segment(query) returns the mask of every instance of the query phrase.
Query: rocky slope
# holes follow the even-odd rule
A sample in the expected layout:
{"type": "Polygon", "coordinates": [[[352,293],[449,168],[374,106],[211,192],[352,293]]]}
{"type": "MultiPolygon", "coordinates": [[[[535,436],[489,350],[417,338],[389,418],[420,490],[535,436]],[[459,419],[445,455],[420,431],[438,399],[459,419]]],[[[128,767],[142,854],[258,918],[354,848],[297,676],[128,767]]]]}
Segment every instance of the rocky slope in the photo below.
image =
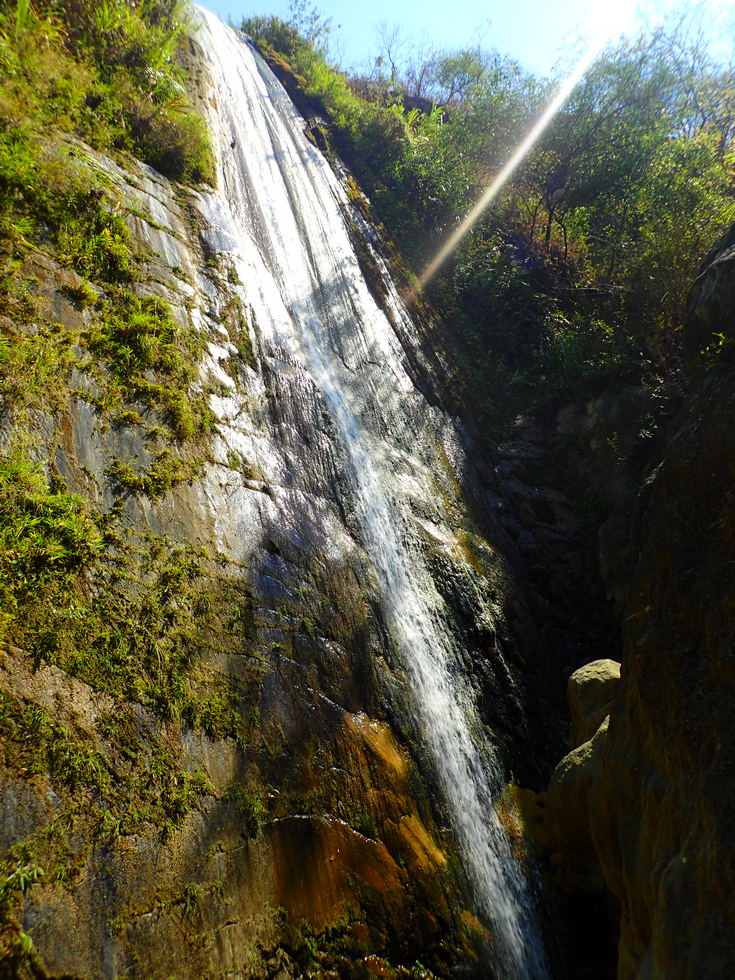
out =
{"type": "MultiPolygon", "coordinates": [[[[11,977],[374,977],[488,976],[478,958],[493,938],[474,914],[435,774],[419,741],[405,671],[389,636],[375,575],[358,528],[342,451],[315,384],[284,340],[276,344],[252,311],[259,282],[236,263],[217,191],[186,189],[134,160],[113,161],[78,141],[48,143],[95,180],[94,196],[120,225],[98,243],[111,275],[81,278],[52,246],[26,252],[3,310],[0,507],[2,517],[0,707],[0,975],[11,977]]],[[[390,341],[432,428],[417,428],[438,463],[426,485],[398,452],[395,471],[410,486],[423,555],[464,652],[463,667],[480,693],[481,717],[522,786],[541,789],[568,741],[563,686],[571,673],[572,737],[544,798],[509,787],[497,809],[522,863],[533,845],[523,839],[523,820],[550,868],[564,950],[552,964],[559,977],[612,977],[619,922],[619,978],[716,978],[735,973],[731,800],[733,463],[732,444],[733,234],[710,255],[693,295],[686,336],[692,368],[691,390],[617,387],[520,421],[491,468],[477,457],[469,408],[458,445],[433,435],[454,432],[452,382],[428,320],[407,334],[382,278],[387,261],[356,185],[340,170],[346,189],[340,200],[368,285],[396,335],[390,341]]],[[[192,44],[188,55],[202,105],[215,110],[201,52],[192,44]]],[[[354,347],[340,337],[346,367],[361,341],[354,347]]]]}

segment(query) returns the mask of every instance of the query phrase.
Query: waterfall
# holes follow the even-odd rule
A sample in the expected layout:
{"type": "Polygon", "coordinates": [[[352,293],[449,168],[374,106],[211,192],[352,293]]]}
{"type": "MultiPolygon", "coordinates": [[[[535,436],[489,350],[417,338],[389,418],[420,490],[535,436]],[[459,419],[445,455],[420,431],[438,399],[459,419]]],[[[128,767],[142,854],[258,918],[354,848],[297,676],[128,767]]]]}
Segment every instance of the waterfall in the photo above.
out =
{"type": "MultiPolygon", "coordinates": [[[[248,301],[273,358],[298,363],[317,386],[340,447],[340,456],[351,489],[350,520],[372,562],[385,620],[408,682],[424,749],[437,775],[476,907],[493,934],[492,966],[500,978],[538,980],[548,975],[523,877],[514,859],[492,802],[502,786],[501,767],[479,721],[475,693],[463,674],[460,651],[444,620],[442,600],[425,563],[419,529],[421,515],[451,506],[442,500],[441,482],[448,479],[436,462],[438,444],[457,458],[461,452],[446,415],[429,406],[413,385],[404,349],[387,318],[374,302],[358,266],[343,214],[348,198],[328,163],[304,136],[304,122],[273,74],[244,38],[202,9],[197,38],[209,59],[213,83],[211,122],[218,156],[220,193],[205,201],[208,222],[221,230],[219,247],[229,252],[248,291],[248,301]]],[[[406,313],[388,277],[388,301],[410,331],[406,313]]]]}

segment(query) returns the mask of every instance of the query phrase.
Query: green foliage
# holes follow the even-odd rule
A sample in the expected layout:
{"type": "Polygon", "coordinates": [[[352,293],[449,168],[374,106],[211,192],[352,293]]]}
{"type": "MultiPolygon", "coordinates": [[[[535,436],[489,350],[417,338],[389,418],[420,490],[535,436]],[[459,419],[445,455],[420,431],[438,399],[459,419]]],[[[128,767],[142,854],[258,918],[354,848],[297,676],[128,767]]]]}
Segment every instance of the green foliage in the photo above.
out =
{"type": "Polygon", "coordinates": [[[2,712],[2,738],[15,743],[22,742],[25,750],[25,767],[28,775],[48,774],[57,784],[72,792],[82,787],[91,787],[100,793],[110,792],[111,784],[108,763],[91,745],[69,736],[67,732],[52,720],[45,710],[36,705],[19,702],[0,691],[0,705],[2,712]]]}
{"type": "MultiPolygon", "coordinates": [[[[126,288],[111,291],[98,307],[93,326],[85,338],[89,350],[107,366],[109,377],[104,407],[108,409],[130,402],[161,410],[172,435],[182,442],[201,434],[209,427],[211,418],[206,397],[201,390],[192,391],[198,373],[197,364],[205,344],[204,336],[189,325],[183,327],[175,320],[167,304],[155,296],[140,296],[126,288]]],[[[161,477],[177,465],[181,469],[182,463],[175,464],[169,455],[158,458],[156,468],[161,477]]],[[[151,477],[157,486],[139,487],[139,491],[161,495],[167,488],[159,477],[151,477]]]]}
{"type": "Polygon", "coordinates": [[[80,307],[85,308],[93,306],[98,302],[99,296],[96,290],[85,279],[77,284],[64,286],[63,290],[71,299],[76,301],[80,307]]]}
{"type": "MultiPolygon", "coordinates": [[[[510,417],[540,393],[572,392],[594,381],[629,373],[663,376],[678,371],[678,333],[685,297],[701,257],[735,214],[733,202],[733,77],[708,59],[701,40],[685,18],[672,30],[609,47],[586,75],[480,223],[430,286],[427,295],[448,326],[446,333],[462,368],[461,380],[490,423],[510,417]]],[[[328,63],[323,47],[315,49],[293,21],[286,25],[262,17],[254,34],[286,56],[309,97],[319,100],[330,123],[331,142],[353,169],[389,233],[414,272],[422,268],[503,165],[557,85],[531,78],[510,60],[480,47],[407,56],[396,33],[384,33],[384,48],[371,78],[350,79],[328,63]]]]}
{"type": "Polygon", "coordinates": [[[0,461],[0,643],[15,619],[28,602],[54,602],[62,591],[71,588],[76,578],[93,564],[102,548],[102,537],[89,512],[85,500],[50,488],[39,467],[31,464],[18,452],[0,461]]]}
{"type": "MultiPolygon", "coordinates": [[[[132,278],[133,262],[129,246],[129,234],[122,217],[105,205],[105,188],[89,169],[79,166],[78,153],[73,147],[44,145],[28,125],[4,130],[0,119],[0,218],[0,240],[6,256],[20,257],[34,241],[48,243],[49,237],[58,250],[60,259],[85,277],[113,281],[124,281],[132,278]]],[[[4,273],[12,271],[6,266],[4,273]]]]}
{"type": "Polygon", "coordinates": [[[255,16],[243,19],[241,29],[261,44],[265,44],[287,57],[292,58],[304,45],[304,39],[295,25],[276,16],[255,16]]]}
{"type": "Polygon", "coordinates": [[[5,857],[0,878],[0,934],[11,919],[12,911],[21,896],[41,880],[64,886],[71,884],[86,858],[86,849],[78,850],[81,840],[110,842],[117,837],[153,830],[163,840],[175,830],[190,811],[201,806],[215,791],[202,770],[182,771],[166,750],[164,742],[151,734],[146,742],[139,739],[134,715],[120,711],[106,727],[104,752],[90,736],[80,736],[53,719],[43,708],[0,692],[0,741],[6,762],[29,777],[49,779],[58,803],[48,825],[18,842],[5,857]],[[44,866],[39,865],[38,856],[43,855],[44,866]]]}
{"type": "Polygon", "coordinates": [[[290,59],[301,53],[313,52],[322,56],[326,56],[331,28],[331,18],[324,18],[316,7],[307,5],[307,0],[289,0],[289,18],[285,20],[276,16],[254,16],[246,18],[242,23],[242,29],[255,39],[266,44],[290,59]]]}
{"type": "Polygon", "coordinates": [[[118,458],[112,462],[108,473],[119,491],[161,497],[179,482],[192,479],[199,471],[199,455],[192,442],[207,431],[212,421],[206,393],[198,382],[198,360],[203,349],[204,337],[188,323],[182,327],[162,299],[137,294],[116,284],[109,285],[104,300],[85,280],[67,290],[90,310],[90,328],[73,332],[45,320],[39,305],[21,281],[5,283],[5,312],[18,327],[0,338],[0,411],[17,416],[24,411],[38,407],[61,412],[69,396],[72,368],[84,371],[97,382],[95,395],[86,392],[84,396],[118,425],[146,425],[141,412],[155,414],[148,433],[153,459],[144,469],[136,469],[118,458]],[[170,443],[188,443],[186,452],[181,454],[171,447],[170,443]],[[29,332],[24,324],[32,317],[36,327],[29,332]]]}
{"type": "Polygon", "coordinates": [[[17,864],[15,868],[0,880],[0,917],[6,914],[18,893],[24,894],[38,881],[44,876],[44,869],[34,863],[29,864],[17,864]]]}
{"type": "Polygon", "coordinates": [[[234,803],[243,822],[243,827],[249,838],[254,839],[259,836],[262,825],[268,817],[268,811],[263,799],[264,791],[262,787],[233,782],[228,786],[223,795],[223,799],[234,803]]]}
{"type": "MultiPolygon", "coordinates": [[[[65,391],[63,383],[60,379],[75,361],[72,347],[75,337],[56,324],[51,324],[41,321],[35,333],[25,334],[7,331],[0,335],[0,417],[7,419],[9,415],[23,407],[32,408],[42,406],[52,409],[58,407],[65,391]]],[[[0,301],[6,300],[5,309],[19,318],[29,311],[37,312],[36,306],[24,292],[22,283],[17,283],[4,298],[0,289],[0,301]]]]}
{"type": "MultiPolygon", "coordinates": [[[[37,965],[37,956],[31,936],[14,919],[13,913],[31,887],[44,877],[44,869],[35,861],[19,861],[7,857],[0,868],[0,960],[5,976],[25,976],[24,968],[37,965]]],[[[0,730],[2,726],[2,705],[0,701],[0,730]]]]}
{"type": "MultiPolygon", "coordinates": [[[[230,619],[236,596],[242,602],[242,586],[218,580],[214,570],[209,571],[209,592],[204,594],[204,557],[196,551],[178,548],[152,535],[140,541],[125,529],[115,511],[102,518],[80,498],[64,491],[58,480],[50,484],[41,467],[28,462],[20,451],[0,461],[0,644],[10,643],[29,652],[37,663],[50,662],[121,701],[138,701],[163,718],[177,717],[218,737],[231,736],[242,742],[249,738],[260,673],[255,667],[233,678],[204,670],[199,665],[212,648],[236,653],[250,640],[248,631],[230,619]]],[[[53,764],[72,778],[88,764],[85,758],[66,753],[64,741],[49,736],[53,764]]]]}
{"type": "MultiPolygon", "coordinates": [[[[200,666],[212,649],[239,653],[250,640],[247,624],[231,622],[231,610],[243,602],[243,589],[211,568],[204,602],[204,555],[178,548],[155,536],[140,540],[129,528],[118,505],[103,515],[67,491],[53,469],[31,462],[38,454],[30,442],[12,446],[0,462],[0,641],[28,651],[37,662],[50,661],[121,701],[138,700],[162,717],[178,717],[219,737],[230,736],[244,743],[250,736],[259,669],[244,670],[236,677],[200,666]]],[[[82,379],[83,397],[119,426],[144,426],[148,462],[131,464],[117,458],[110,461],[105,491],[161,496],[179,481],[193,478],[201,457],[195,440],[210,424],[205,392],[196,385],[196,364],[203,340],[197,331],[178,322],[160,299],[142,296],[113,281],[95,289],[83,279],[64,290],[85,308],[86,325],[74,331],[47,321],[32,279],[6,279],[0,292],[5,329],[0,342],[0,411],[19,428],[34,411],[61,418],[67,410],[75,376],[82,379]]]]}
{"type": "Polygon", "coordinates": [[[107,474],[116,490],[125,494],[145,495],[151,499],[157,499],[166,495],[176,484],[193,480],[199,471],[199,464],[197,460],[186,460],[176,455],[166,447],[158,453],[150,466],[138,471],[131,465],[116,458],[108,469],[107,474]]]}
{"type": "Polygon", "coordinates": [[[134,129],[135,143],[132,149],[146,162],[168,177],[187,183],[214,183],[214,160],[210,146],[209,133],[204,119],[190,109],[172,106],[168,112],[155,111],[149,115],[141,115],[141,119],[134,129]]]}
{"type": "Polygon", "coordinates": [[[133,532],[120,497],[128,491],[156,498],[197,472],[210,416],[197,369],[204,338],[160,299],[145,295],[139,285],[146,258],[125,223],[126,202],[77,137],[111,155],[131,151],[176,178],[196,181],[212,171],[202,122],[189,108],[173,58],[179,15],[166,0],[21,1],[0,7],[0,422],[8,435],[0,463],[0,651],[22,669],[52,664],[106,696],[114,707],[90,734],[88,717],[71,725],[34,703],[0,691],[0,755],[18,779],[49,780],[55,802],[45,825],[13,847],[0,863],[0,960],[15,976],[42,975],[30,936],[19,927],[22,896],[43,875],[44,886],[72,887],[96,841],[105,846],[120,836],[154,832],[166,838],[213,790],[203,772],[182,770],[154,720],[172,720],[242,744],[252,741],[262,668],[244,657],[252,639],[244,623],[230,624],[232,607],[245,601],[242,579],[194,548],[182,548],[161,537],[133,532]],[[79,396],[96,411],[97,426],[138,427],[140,455],[133,465],[111,457],[108,473],[83,469],[90,500],[70,493],[52,461],[68,431],[69,407],[79,396]],[[45,265],[59,264],[56,295],[48,297],[45,265]],[[150,721],[141,737],[141,704],[150,721]]]}
{"type": "MultiPolygon", "coordinates": [[[[373,943],[367,943],[360,937],[365,935],[364,931],[358,928],[346,917],[323,930],[316,930],[303,920],[291,925],[290,936],[286,949],[297,965],[299,976],[308,977],[337,976],[346,980],[366,980],[377,975],[394,977],[401,980],[433,980],[446,972],[446,963],[439,959],[437,973],[432,972],[417,961],[412,965],[400,965],[375,954],[373,943]],[[365,955],[370,949],[371,955],[365,955]]],[[[428,950],[422,954],[422,958],[433,957],[428,950]]]]}
{"type": "Polygon", "coordinates": [[[188,181],[212,180],[212,159],[205,127],[192,109],[182,84],[183,77],[174,60],[183,25],[182,5],[165,0],[141,4],[128,0],[37,0],[34,4],[23,1],[0,10],[0,78],[4,82],[0,98],[0,132],[26,128],[43,138],[46,126],[78,135],[99,149],[131,151],[172,178],[188,181]]]}

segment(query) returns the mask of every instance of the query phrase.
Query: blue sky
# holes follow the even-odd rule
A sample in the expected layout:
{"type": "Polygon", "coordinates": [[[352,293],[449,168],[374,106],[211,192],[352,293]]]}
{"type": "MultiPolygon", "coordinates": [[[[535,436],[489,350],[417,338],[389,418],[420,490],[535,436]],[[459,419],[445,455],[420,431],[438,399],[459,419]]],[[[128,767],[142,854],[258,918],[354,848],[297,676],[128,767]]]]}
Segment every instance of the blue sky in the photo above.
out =
{"type": "MultiPolygon", "coordinates": [[[[540,74],[550,73],[566,48],[577,39],[587,39],[603,27],[613,35],[634,30],[644,22],[656,24],[672,19],[674,8],[682,9],[681,0],[578,0],[399,0],[371,0],[364,2],[337,0],[316,0],[315,6],[334,22],[334,49],[344,64],[355,67],[368,64],[378,51],[377,31],[380,23],[401,27],[410,35],[441,47],[457,47],[482,42],[516,58],[529,69],[540,74]]],[[[701,8],[713,50],[726,61],[732,53],[735,37],[735,4],[730,0],[697,0],[692,5],[701,8]]],[[[230,16],[236,23],[245,15],[270,13],[288,18],[289,0],[198,0],[223,18],[230,16]]]]}

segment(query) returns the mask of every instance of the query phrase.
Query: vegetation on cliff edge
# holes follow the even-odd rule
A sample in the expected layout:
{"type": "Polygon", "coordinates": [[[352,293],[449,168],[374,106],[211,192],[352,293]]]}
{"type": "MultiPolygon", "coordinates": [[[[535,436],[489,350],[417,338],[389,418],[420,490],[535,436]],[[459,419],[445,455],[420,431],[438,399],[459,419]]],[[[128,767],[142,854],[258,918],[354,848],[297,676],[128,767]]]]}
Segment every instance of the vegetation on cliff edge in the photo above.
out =
{"type": "MultiPolygon", "coordinates": [[[[735,76],[710,59],[692,21],[685,18],[672,29],[609,46],[576,89],[505,189],[429,286],[427,294],[446,325],[464,369],[462,378],[486,417],[497,420],[545,394],[574,393],[596,379],[638,374],[654,384],[676,375],[679,367],[679,333],[686,293],[700,260],[735,214],[735,162],[732,119],[735,106],[735,76]]],[[[302,4],[292,4],[292,18],[251,17],[242,24],[268,55],[286,58],[313,105],[328,119],[333,145],[353,168],[390,236],[417,275],[506,161],[554,91],[561,78],[537,79],[500,53],[478,47],[399,55],[400,37],[386,32],[381,56],[369,76],[353,77],[330,63],[326,52],[329,24],[302,4]]]]}

